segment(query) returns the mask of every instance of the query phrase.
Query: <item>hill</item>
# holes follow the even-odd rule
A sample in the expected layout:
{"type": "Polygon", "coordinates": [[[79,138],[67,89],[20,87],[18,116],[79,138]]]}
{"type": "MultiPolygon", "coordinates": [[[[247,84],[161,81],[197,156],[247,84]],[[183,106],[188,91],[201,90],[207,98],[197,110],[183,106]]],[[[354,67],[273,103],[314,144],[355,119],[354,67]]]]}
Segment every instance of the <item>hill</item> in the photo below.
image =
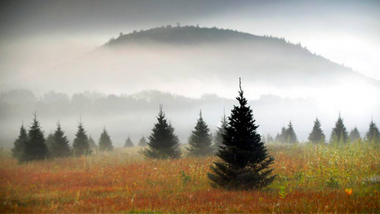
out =
{"type": "Polygon", "coordinates": [[[42,74],[32,76],[17,83],[24,88],[33,88],[38,91],[55,90],[73,93],[84,91],[97,91],[116,94],[125,93],[136,93],[143,90],[158,90],[191,97],[200,97],[206,93],[213,93],[225,97],[235,96],[237,77],[242,77],[246,90],[253,91],[249,98],[258,98],[262,95],[272,94],[284,97],[315,97],[319,98],[328,96],[339,97],[344,94],[344,98],[359,97],[367,91],[380,92],[380,83],[343,66],[339,65],[312,53],[300,44],[292,44],[284,39],[265,36],[258,36],[231,30],[212,28],[202,28],[193,26],[177,27],[166,26],[142,31],[135,31],[126,35],[120,34],[118,38],[112,39],[104,45],[85,55],[42,74]],[[69,81],[71,87],[66,87],[69,81]],[[354,91],[352,85],[356,86],[354,91]]]}
{"type": "MultiPolygon", "coordinates": [[[[230,75],[226,73],[239,74],[251,80],[257,79],[254,82],[269,81],[277,86],[289,86],[289,84],[321,86],[321,84],[336,85],[340,83],[337,79],[355,78],[355,81],[361,81],[379,88],[380,83],[362,75],[346,67],[334,63],[329,60],[314,54],[300,44],[293,44],[287,41],[283,38],[277,38],[269,36],[258,36],[246,33],[230,30],[214,28],[202,28],[194,26],[174,27],[170,25],[147,30],[135,31],[127,35],[120,34],[118,38],[109,40],[103,47],[109,49],[126,50],[136,48],[153,49],[164,52],[168,48],[180,49],[178,56],[196,53],[201,64],[204,57],[214,63],[214,67],[218,68],[218,65],[224,65],[229,62],[229,66],[219,70],[217,74],[230,75]]],[[[211,72],[217,69],[210,68],[212,69],[205,72],[211,72]]],[[[200,68],[201,72],[204,73],[204,69],[200,68]]],[[[187,61],[184,61],[184,66],[186,66],[187,61]]]]}
{"type": "Polygon", "coordinates": [[[252,39],[264,41],[265,40],[270,40],[270,38],[262,37],[240,32],[231,30],[227,30],[215,28],[203,28],[192,26],[178,27],[173,27],[170,25],[146,30],[136,31],[126,35],[120,34],[117,39],[112,38],[104,45],[110,46],[114,46],[138,43],[142,44],[146,44],[151,42],[158,43],[177,45],[188,45],[209,44],[224,43],[230,40],[234,42],[241,41],[252,41],[252,39]]]}

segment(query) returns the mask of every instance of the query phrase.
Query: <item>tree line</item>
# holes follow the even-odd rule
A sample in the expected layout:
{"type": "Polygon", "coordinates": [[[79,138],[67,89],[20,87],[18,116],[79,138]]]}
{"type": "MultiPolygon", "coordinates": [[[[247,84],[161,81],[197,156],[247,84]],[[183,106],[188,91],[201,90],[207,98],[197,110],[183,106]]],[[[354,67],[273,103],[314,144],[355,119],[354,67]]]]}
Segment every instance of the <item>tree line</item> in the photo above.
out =
{"type": "Polygon", "coordinates": [[[12,150],[12,157],[17,158],[20,163],[51,158],[56,158],[87,155],[91,154],[94,150],[105,151],[111,151],[113,148],[111,139],[106,130],[104,128],[99,141],[99,146],[97,146],[91,136],[88,136],[81,121],[79,124],[77,133],[71,147],[70,143],[61,127],[60,123],[57,124],[57,127],[54,133],[48,135],[46,139],[35,114],[31,127],[27,131],[23,124],[20,128],[20,134],[14,143],[14,147],[12,150]]]}
{"type": "MultiPolygon", "coordinates": [[[[17,159],[21,163],[37,160],[42,160],[50,158],[58,158],[76,156],[89,155],[95,152],[109,151],[113,151],[113,144],[110,136],[105,128],[104,128],[97,145],[90,135],[87,135],[82,122],[79,122],[78,129],[75,135],[75,138],[71,146],[69,141],[61,127],[60,123],[57,124],[56,130],[45,138],[39,122],[35,114],[35,116],[29,130],[27,130],[23,124],[20,128],[20,132],[18,138],[15,140],[13,149],[11,151],[13,157],[17,159]]],[[[130,138],[128,137],[125,143],[124,147],[129,147],[134,146],[130,138]]],[[[138,145],[143,147],[147,145],[144,135],[140,140],[138,145]]]]}
{"type": "MultiPolygon", "coordinates": [[[[220,159],[211,165],[212,172],[207,174],[213,186],[233,190],[246,189],[256,189],[268,186],[277,176],[272,174],[273,169],[269,166],[274,163],[274,158],[269,155],[262,137],[257,131],[256,121],[245,97],[239,80],[239,94],[236,98],[239,104],[232,109],[229,117],[223,116],[220,126],[217,130],[214,143],[212,143],[212,136],[209,129],[200,112],[195,126],[189,138],[189,146],[186,148],[190,156],[200,157],[214,154],[220,159]]],[[[81,121],[71,147],[59,123],[54,133],[46,139],[35,114],[31,128],[27,131],[22,124],[19,136],[14,143],[12,151],[13,156],[21,162],[27,162],[49,158],[75,156],[90,155],[95,148],[101,151],[112,151],[113,147],[111,139],[105,128],[100,137],[98,146],[86,133],[81,121]]],[[[182,156],[178,138],[175,134],[175,130],[166,117],[161,104],[160,106],[157,121],[153,127],[152,132],[147,142],[143,136],[138,145],[147,147],[139,151],[147,158],[160,159],[176,159],[182,156]]],[[[348,135],[340,115],[333,130],[330,141],[336,144],[343,144],[348,142],[348,135]]],[[[288,127],[282,129],[281,133],[275,138],[288,143],[297,143],[297,137],[290,121],[288,127]]],[[[313,143],[325,143],[325,136],[322,131],[320,121],[316,119],[313,129],[309,136],[309,141],[313,143]]],[[[367,134],[367,140],[377,143],[380,136],[379,131],[375,123],[371,120],[370,129],[367,134]]],[[[349,136],[360,138],[358,131],[354,129],[349,136]]],[[[125,147],[134,146],[129,136],[125,143],[125,147]]]]}
{"type": "MultiPolygon", "coordinates": [[[[15,142],[11,154],[21,162],[25,162],[50,158],[88,155],[96,151],[112,151],[113,147],[111,139],[105,127],[101,135],[97,146],[92,137],[87,135],[82,122],[79,123],[77,133],[71,147],[66,136],[59,123],[54,133],[49,134],[45,139],[36,115],[28,132],[22,124],[19,135],[15,142]]],[[[164,153],[160,151],[160,147],[171,147],[175,150],[180,145],[177,137],[174,133],[174,128],[168,123],[161,105],[157,119],[158,121],[154,126],[151,136],[148,138],[149,144],[143,135],[137,145],[142,147],[149,146],[149,149],[142,150],[141,153],[148,157],[155,158],[179,158],[181,153],[172,151],[173,154],[168,155],[170,149],[164,153]],[[163,141],[169,145],[164,145],[163,141]]],[[[186,148],[190,156],[205,156],[213,154],[217,151],[222,144],[224,135],[228,124],[228,119],[225,115],[222,117],[221,124],[217,129],[214,138],[212,135],[208,126],[204,120],[200,111],[196,124],[189,138],[189,147],[186,148]]],[[[332,145],[341,145],[363,139],[356,127],[348,133],[340,114],[331,134],[329,144],[332,145]]],[[[264,141],[268,142],[289,143],[298,143],[297,137],[291,122],[287,126],[282,128],[281,132],[277,134],[275,138],[268,134],[264,141]]],[[[307,141],[314,144],[326,144],[326,137],[321,127],[321,123],[318,118],[314,121],[314,125],[307,141]]],[[[365,136],[365,140],[369,142],[380,143],[380,131],[372,119],[369,125],[369,129],[365,136]]],[[[133,147],[134,144],[129,136],[125,142],[124,147],[133,147]]]]}
{"type": "MultiPolygon", "coordinates": [[[[359,140],[363,140],[357,128],[355,127],[348,133],[342,118],[340,114],[337,120],[333,129],[332,130],[329,142],[330,145],[343,145],[350,142],[354,142],[359,140]]],[[[266,138],[266,142],[289,143],[298,143],[297,137],[292,124],[290,121],[287,127],[282,127],[281,132],[277,134],[275,138],[268,134],[266,138]]],[[[314,144],[327,144],[326,137],[321,127],[321,123],[317,117],[314,123],[313,127],[308,137],[308,142],[314,144]]],[[[380,133],[378,128],[372,119],[368,130],[365,136],[364,140],[375,143],[380,143],[380,133]]]]}

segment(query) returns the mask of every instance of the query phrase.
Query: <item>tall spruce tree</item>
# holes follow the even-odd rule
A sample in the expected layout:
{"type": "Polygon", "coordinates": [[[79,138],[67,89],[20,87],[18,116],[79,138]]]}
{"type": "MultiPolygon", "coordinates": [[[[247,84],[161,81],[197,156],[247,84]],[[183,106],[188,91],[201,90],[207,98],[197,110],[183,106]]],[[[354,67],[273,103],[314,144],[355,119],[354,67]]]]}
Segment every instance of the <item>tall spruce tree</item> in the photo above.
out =
{"type": "Polygon", "coordinates": [[[147,142],[144,136],[142,136],[142,137],[139,141],[138,146],[143,147],[147,146],[147,142]]]}
{"type": "Polygon", "coordinates": [[[281,143],[286,143],[287,141],[286,142],[287,138],[287,130],[284,126],[283,128],[282,126],[281,133],[277,134],[276,138],[276,142],[281,143]]]}
{"type": "Polygon", "coordinates": [[[142,150],[142,152],[146,157],[151,158],[157,159],[180,158],[181,154],[179,147],[179,142],[178,138],[174,133],[174,128],[168,123],[164,113],[162,110],[162,106],[160,106],[159,115],[158,113],[157,122],[152,130],[152,134],[150,135],[148,144],[149,148],[142,150]]]}
{"type": "Polygon", "coordinates": [[[211,133],[210,135],[210,130],[207,125],[203,119],[202,114],[200,110],[199,118],[197,121],[196,125],[193,130],[191,135],[189,138],[189,144],[190,146],[186,149],[189,151],[189,155],[192,156],[206,156],[212,154],[213,150],[211,146],[212,142],[211,133]]]}
{"type": "Polygon", "coordinates": [[[234,107],[229,118],[229,123],[226,128],[226,132],[223,136],[223,143],[216,155],[221,159],[221,162],[214,162],[215,165],[210,167],[213,173],[208,173],[208,177],[212,182],[212,186],[219,186],[231,190],[245,190],[262,188],[268,185],[273,181],[276,176],[271,174],[273,170],[268,167],[274,162],[274,158],[268,155],[267,149],[261,140],[261,136],[256,131],[258,127],[255,123],[251,108],[247,105],[247,101],[243,95],[243,91],[240,84],[239,96],[236,98],[240,104],[234,107]]]}
{"type": "Polygon", "coordinates": [[[28,138],[29,138],[28,142],[25,146],[24,153],[25,151],[25,156],[24,161],[28,161],[41,160],[45,159],[49,157],[49,152],[47,147],[45,143],[45,140],[43,132],[41,129],[39,122],[37,119],[36,114],[28,133],[28,138]]]}
{"type": "Polygon", "coordinates": [[[308,139],[310,143],[317,144],[324,144],[325,142],[325,136],[321,128],[321,124],[317,117],[314,123],[314,125],[312,131],[309,135],[308,139]]]}
{"type": "Polygon", "coordinates": [[[293,128],[293,126],[291,122],[291,120],[288,125],[288,129],[287,127],[285,134],[285,139],[287,143],[292,143],[290,144],[298,143],[297,137],[293,128]]]}
{"type": "Polygon", "coordinates": [[[112,151],[113,149],[113,147],[111,139],[105,128],[104,128],[99,140],[99,151],[112,151]]]}
{"type": "Polygon", "coordinates": [[[276,143],[281,142],[280,139],[281,137],[279,133],[277,133],[275,138],[275,142],[278,142],[276,143]]]}
{"type": "Polygon", "coordinates": [[[97,151],[98,147],[95,142],[91,136],[90,134],[88,141],[89,143],[89,147],[91,151],[97,151]]]}
{"type": "Polygon", "coordinates": [[[14,144],[14,148],[10,151],[12,151],[12,157],[17,158],[20,163],[25,161],[25,152],[24,152],[26,144],[28,143],[28,135],[26,130],[24,127],[24,125],[23,124],[20,128],[20,132],[18,137],[15,141],[14,144]]]}
{"type": "Polygon", "coordinates": [[[274,141],[273,137],[271,136],[273,135],[267,134],[266,141],[266,142],[271,143],[275,142],[274,141]]]}
{"type": "Polygon", "coordinates": [[[134,145],[130,137],[129,136],[125,142],[124,147],[134,147],[134,145]]]}
{"type": "Polygon", "coordinates": [[[47,137],[46,138],[45,143],[48,149],[50,154],[52,155],[51,152],[52,152],[52,148],[54,143],[54,138],[52,133],[49,133],[47,137]]]}
{"type": "Polygon", "coordinates": [[[69,141],[65,135],[64,131],[61,128],[60,124],[58,122],[57,128],[54,133],[53,138],[53,143],[51,147],[51,153],[53,157],[68,157],[72,155],[72,151],[69,144],[69,141]]]}
{"type": "Polygon", "coordinates": [[[369,129],[366,135],[366,137],[367,141],[372,142],[378,143],[380,140],[380,134],[379,130],[376,125],[373,121],[372,119],[371,122],[369,126],[369,129]]]}
{"type": "Polygon", "coordinates": [[[356,126],[353,130],[351,130],[349,137],[351,142],[353,142],[358,141],[361,137],[359,132],[356,126]]]}
{"type": "Polygon", "coordinates": [[[220,127],[217,127],[217,130],[215,134],[213,148],[215,152],[218,151],[220,145],[222,145],[223,139],[223,134],[225,134],[225,130],[228,124],[228,121],[226,115],[224,114],[221,120],[221,124],[220,127]]]}
{"type": "Polygon", "coordinates": [[[78,130],[76,134],[76,138],[74,139],[73,146],[73,152],[75,156],[78,156],[87,155],[91,154],[91,150],[90,150],[88,138],[85,130],[84,129],[83,124],[81,121],[78,126],[78,130]]]}
{"type": "Polygon", "coordinates": [[[339,113],[339,117],[332,131],[330,139],[330,144],[335,145],[340,145],[344,144],[348,142],[348,134],[345,126],[344,125],[343,120],[339,113]]]}

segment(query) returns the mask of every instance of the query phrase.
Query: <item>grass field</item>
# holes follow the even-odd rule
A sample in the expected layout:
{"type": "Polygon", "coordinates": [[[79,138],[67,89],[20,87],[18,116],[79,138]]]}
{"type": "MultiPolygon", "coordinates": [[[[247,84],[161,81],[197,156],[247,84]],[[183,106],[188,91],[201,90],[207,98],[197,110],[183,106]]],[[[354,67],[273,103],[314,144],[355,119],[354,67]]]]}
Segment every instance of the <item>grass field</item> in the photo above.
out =
{"type": "Polygon", "coordinates": [[[137,152],[139,148],[119,149],[113,152],[78,158],[57,159],[20,165],[4,150],[0,157],[0,190],[0,213],[78,213],[82,212],[93,213],[108,213],[112,212],[129,213],[145,212],[182,213],[239,213],[258,212],[262,213],[281,212],[336,212],[340,213],[353,212],[380,212],[380,148],[364,143],[356,143],[348,146],[337,148],[325,146],[295,145],[268,145],[270,154],[275,157],[274,171],[278,176],[270,186],[262,190],[250,191],[228,191],[221,189],[212,189],[206,174],[215,157],[201,158],[184,158],[177,160],[146,160],[137,152]]]}

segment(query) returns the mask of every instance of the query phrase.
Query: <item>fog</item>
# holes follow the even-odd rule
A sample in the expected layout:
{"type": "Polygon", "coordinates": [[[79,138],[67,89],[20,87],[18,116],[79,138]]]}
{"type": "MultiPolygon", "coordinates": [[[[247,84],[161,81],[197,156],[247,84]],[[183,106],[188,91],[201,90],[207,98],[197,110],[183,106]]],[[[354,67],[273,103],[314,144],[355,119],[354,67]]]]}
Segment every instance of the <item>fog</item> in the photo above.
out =
{"type": "Polygon", "coordinates": [[[375,0],[361,1],[345,1],[339,0],[323,1],[244,1],[213,0],[207,1],[196,0],[191,2],[184,0],[140,1],[129,0],[123,1],[116,0],[106,1],[90,0],[74,1],[70,0],[60,1],[51,1],[41,0],[17,2],[8,0],[0,2],[0,54],[1,82],[9,80],[8,75],[15,76],[20,72],[33,72],[56,64],[82,54],[100,46],[111,37],[117,36],[119,32],[129,33],[134,30],[147,29],[168,24],[197,25],[211,27],[229,28],[258,35],[271,35],[284,38],[295,43],[300,42],[314,52],[340,64],[344,64],[363,74],[373,78],[380,79],[378,69],[380,60],[379,26],[379,1],[375,0]],[[34,66],[37,61],[42,66],[34,66]]]}
{"type": "MultiPolygon", "coordinates": [[[[63,93],[51,92],[37,98],[32,92],[25,90],[18,90],[2,94],[0,99],[2,123],[0,129],[2,147],[9,148],[17,134],[22,123],[28,127],[31,123],[35,111],[43,129],[46,135],[53,132],[59,122],[71,141],[73,140],[79,121],[82,121],[88,134],[97,141],[103,128],[107,129],[116,147],[123,146],[127,136],[131,137],[135,145],[142,136],[149,137],[158,112],[159,103],[164,103],[164,112],[175,129],[175,132],[179,137],[181,143],[187,143],[187,139],[194,126],[200,110],[202,110],[203,116],[213,133],[220,124],[220,120],[224,113],[228,116],[236,100],[223,98],[216,95],[205,95],[200,98],[190,98],[157,91],[147,91],[135,94],[117,96],[91,92],[79,93],[69,96],[63,93]]],[[[264,137],[268,134],[275,136],[291,120],[300,141],[306,140],[316,117],[320,119],[325,134],[329,137],[340,111],[334,107],[320,106],[315,99],[295,99],[283,98],[273,95],[264,95],[259,98],[249,102],[253,110],[256,121],[260,125],[259,131],[264,137]]],[[[363,136],[366,132],[372,115],[376,122],[380,115],[361,110],[353,108],[346,108],[340,112],[349,131],[356,126],[363,136]]],[[[244,93],[249,97],[249,90],[244,93]]]]}
{"type": "Polygon", "coordinates": [[[23,123],[28,127],[35,111],[46,135],[54,131],[59,120],[69,139],[73,140],[80,117],[88,133],[97,141],[104,126],[108,130],[116,146],[122,146],[129,135],[135,144],[142,135],[148,137],[156,119],[159,103],[163,104],[165,113],[172,124],[182,143],[187,143],[187,138],[194,126],[200,110],[213,132],[219,124],[224,111],[228,116],[233,105],[237,104],[238,78],[242,78],[244,92],[250,103],[261,134],[274,136],[291,120],[300,141],[306,140],[316,117],[320,119],[325,134],[329,137],[332,128],[340,113],[349,132],[355,125],[364,136],[371,118],[380,125],[380,85],[378,73],[379,44],[376,36],[379,32],[376,24],[378,3],[372,0],[362,4],[355,2],[347,6],[336,1],[328,7],[322,3],[308,5],[293,2],[286,4],[278,2],[244,1],[234,4],[228,1],[216,1],[190,3],[183,1],[166,1],[152,3],[136,1],[116,1],[108,6],[100,1],[92,1],[93,7],[88,9],[86,1],[77,2],[65,1],[58,3],[40,1],[21,3],[5,2],[1,15],[0,54],[0,141],[2,147],[10,147],[17,136],[19,127],[23,123]],[[139,31],[165,25],[155,31],[139,31]],[[314,20],[313,15],[327,18],[314,20]],[[344,24],[350,19],[351,26],[344,24]],[[233,30],[227,31],[218,28],[228,28],[233,30]],[[129,35],[119,35],[120,31],[129,35]]]}

